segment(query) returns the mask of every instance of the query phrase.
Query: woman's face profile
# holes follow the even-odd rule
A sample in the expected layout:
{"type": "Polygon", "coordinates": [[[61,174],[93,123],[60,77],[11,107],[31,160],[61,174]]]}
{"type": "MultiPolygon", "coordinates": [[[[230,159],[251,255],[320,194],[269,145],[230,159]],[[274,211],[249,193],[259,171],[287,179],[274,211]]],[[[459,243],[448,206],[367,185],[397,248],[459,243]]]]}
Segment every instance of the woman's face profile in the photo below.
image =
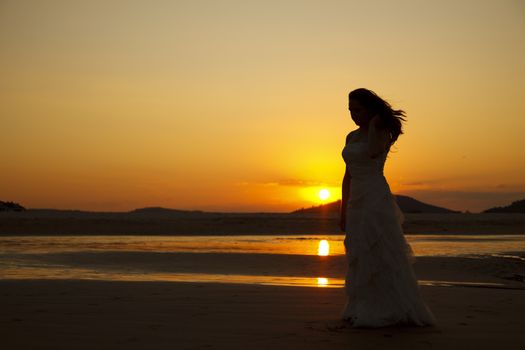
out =
{"type": "Polygon", "coordinates": [[[356,125],[361,126],[365,125],[369,122],[370,118],[370,114],[368,110],[357,100],[353,99],[349,99],[349,109],[351,116],[352,120],[354,121],[356,125]]]}

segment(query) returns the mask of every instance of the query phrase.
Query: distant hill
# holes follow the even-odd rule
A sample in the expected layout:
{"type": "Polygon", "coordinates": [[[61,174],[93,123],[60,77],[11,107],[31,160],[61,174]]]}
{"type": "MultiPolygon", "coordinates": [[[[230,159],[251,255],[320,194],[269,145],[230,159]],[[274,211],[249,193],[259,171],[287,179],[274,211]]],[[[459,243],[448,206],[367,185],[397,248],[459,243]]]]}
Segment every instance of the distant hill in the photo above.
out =
{"type": "Polygon", "coordinates": [[[130,219],[142,217],[171,217],[175,218],[186,217],[192,218],[191,217],[207,215],[215,215],[216,213],[197,210],[184,210],[159,207],[147,207],[143,208],[139,208],[128,211],[91,211],[83,210],[61,209],[53,209],[43,208],[27,209],[26,212],[38,217],[67,217],[98,218],[130,218],[130,219]]]}
{"type": "Polygon", "coordinates": [[[0,211],[22,211],[26,210],[24,207],[17,203],[12,202],[8,202],[0,201],[0,211]]]}
{"type": "Polygon", "coordinates": [[[176,215],[201,214],[205,214],[205,212],[198,210],[186,210],[174,209],[159,207],[143,207],[145,208],[140,208],[129,211],[128,213],[132,214],[163,215],[176,215]]]}
{"type": "Polygon", "coordinates": [[[312,206],[308,208],[301,208],[290,213],[292,214],[309,214],[330,213],[338,213],[340,210],[341,204],[341,200],[336,200],[338,201],[328,203],[316,206],[312,206]]]}
{"type": "MultiPolygon", "coordinates": [[[[411,197],[402,195],[395,195],[398,205],[404,213],[458,213],[458,211],[454,211],[446,208],[436,206],[419,201],[411,197]]],[[[298,210],[293,211],[294,214],[299,213],[311,213],[309,214],[318,213],[327,213],[340,212],[341,200],[337,200],[337,201],[317,206],[313,206],[309,208],[302,208],[298,210]]]]}
{"type": "Polygon", "coordinates": [[[496,207],[490,208],[482,212],[487,213],[525,213],[525,199],[515,201],[510,204],[510,205],[503,207],[496,207]]]}
{"type": "Polygon", "coordinates": [[[459,213],[459,211],[455,211],[447,208],[437,206],[422,202],[411,197],[402,195],[395,195],[398,205],[403,212],[408,213],[459,213]]]}

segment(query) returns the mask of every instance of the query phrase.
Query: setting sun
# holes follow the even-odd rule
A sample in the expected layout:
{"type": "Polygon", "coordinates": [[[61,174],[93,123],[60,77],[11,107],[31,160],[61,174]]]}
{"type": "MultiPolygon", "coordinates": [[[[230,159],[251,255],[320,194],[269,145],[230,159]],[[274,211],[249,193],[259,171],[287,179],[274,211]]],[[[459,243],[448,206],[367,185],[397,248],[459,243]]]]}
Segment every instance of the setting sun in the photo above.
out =
{"type": "Polygon", "coordinates": [[[319,197],[321,200],[325,200],[329,198],[330,194],[329,190],[327,189],[321,189],[319,192],[319,197]]]}

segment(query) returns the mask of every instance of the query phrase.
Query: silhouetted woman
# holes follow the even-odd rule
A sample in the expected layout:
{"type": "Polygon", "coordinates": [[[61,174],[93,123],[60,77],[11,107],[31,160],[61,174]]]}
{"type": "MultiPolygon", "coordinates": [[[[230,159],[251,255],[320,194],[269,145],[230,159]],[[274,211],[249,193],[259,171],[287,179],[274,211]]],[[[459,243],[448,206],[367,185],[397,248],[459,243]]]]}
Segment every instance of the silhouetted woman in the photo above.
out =
{"type": "Polygon", "coordinates": [[[349,93],[349,109],[352,119],[358,127],[347,135],[342,155],[347,166],[342,185],[341,230],[346,232],[344,242],[347,259],[347,271],[345,286],[347,300],[341,314],[342,319],[349,322],[352,327],[379,327],[399,324],[423,326],[435,324],[435,317],[421,298],[419,287],[412,265],[415,259],[412,249],[406,240],[402,229],[403,215],[397,204],[383,173],[384,165],[390,148],[402,132],[402,123],[405,119],[405,112],[401,110],[394,110],[390,104],[368,89],[360,88],[349,93]]]}

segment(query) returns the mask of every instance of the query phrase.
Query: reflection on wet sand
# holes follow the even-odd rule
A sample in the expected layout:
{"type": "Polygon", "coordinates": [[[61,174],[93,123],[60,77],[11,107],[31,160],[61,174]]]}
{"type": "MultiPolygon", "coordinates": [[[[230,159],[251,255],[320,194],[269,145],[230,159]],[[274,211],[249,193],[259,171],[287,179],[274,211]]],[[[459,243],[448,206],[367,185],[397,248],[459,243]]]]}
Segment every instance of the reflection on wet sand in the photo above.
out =
{"type": "Polygon", "coordinates": [[[321,256],[328,256],[330,248],[329,243],[326,239],[321,239],[323,240],[319,240],[318,251],[318,255],[321,256]]]}
{"type": "Polygon", "coordinates": [[[329,282],[327,278],[322,277],[318,277],[317,280],[317,285],[321,287],[324,287],[329,285],[329,282]]]}
{"type": "MultiPolygon", "coordinates": [[[[345,282],[343,279],[318,277],[317,278],[288,276],[239,275],[180,273],[173,274],[161,273],[125,273],[121,272],[115,273],[87,269],[75,268],[71,269],[27,267],[28,268],[14,270],[6,269],[2,271],[1,279],[33,279],[60,280],[64,279],[75,280],[128,281],[141,282],[202,282],[215,283],[269,285],[280,286],[303,287],[317,287],[342,288],[345,282]]],[[[516,289],[525,290],[525,287],[521,287],[510,286],[503,283],[426,280],[418,280],[419,285],[450,287],[475,287],[505,289],[516,289]]]]}
{"type": "MultiPolygon", "coordinates": [[[[289,286],[343,288],[346,260],[343,251],[342,236],[230,236],[210,237],[86,236],[64,236],[42,237],[6,236],[0,238],[0,279],[85,279],[119,281],[157,281],[235,283],[289,286]]],[[[501,236],[473,236],[416,235],[407,237],[427,274],[419,284],[437,286],[484,286],[488,288],[507,288],[491,275],[495,269],[517,275],[524,258],[508,252],[525,250],[525,235],[501,236]],[[440,271],[448,263],[459,266],[469,274],[453,282],[440,280],[448,278],[440,271]],[[470,254],[481,254],[477,257],[465,256],[470,254]],[[444,260],[443,254],[450,256],[449,260],[444,260]],[[441,259],[439,265],[431,260],[441,259]]]]}
{"type": "MultiPolygon", "coordinates": [[[[0,259],[4,253],[41,253],[74,252],[78,251],[89,252],[127,251],[144,252],[240,253],[254,253],[308,255],[323,255],[324,251],[331,256],[345,254],[343,242],[344,235],[256,235],[218,236],[123,236],[0,236],[0,259]]],[[[525,235],[463,235],[407,234],[405,236],[412,247],[417,256],[457,256],[463,254],[492,254],[525,250],[525,235]]]]}

